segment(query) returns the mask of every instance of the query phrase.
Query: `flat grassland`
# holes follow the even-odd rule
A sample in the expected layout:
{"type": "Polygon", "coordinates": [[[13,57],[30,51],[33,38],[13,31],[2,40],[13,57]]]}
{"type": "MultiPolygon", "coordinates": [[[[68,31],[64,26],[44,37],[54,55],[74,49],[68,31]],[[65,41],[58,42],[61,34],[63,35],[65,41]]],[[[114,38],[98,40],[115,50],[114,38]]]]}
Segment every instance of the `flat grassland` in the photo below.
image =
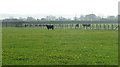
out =
{"type": "Polygon", "coordinates": [[[5,65],[57,65],[55,64],[60,65],[105,65],[103,64],[110,65],[117,65],[118,63],[118,32],[114,30],[89,30],[71,29],[60,29],[50,30],[38,28],[21,28],[9,27],[7,28],[3,27],[2,38],[2,47],[3,51],[2,64],[5,65]]]}

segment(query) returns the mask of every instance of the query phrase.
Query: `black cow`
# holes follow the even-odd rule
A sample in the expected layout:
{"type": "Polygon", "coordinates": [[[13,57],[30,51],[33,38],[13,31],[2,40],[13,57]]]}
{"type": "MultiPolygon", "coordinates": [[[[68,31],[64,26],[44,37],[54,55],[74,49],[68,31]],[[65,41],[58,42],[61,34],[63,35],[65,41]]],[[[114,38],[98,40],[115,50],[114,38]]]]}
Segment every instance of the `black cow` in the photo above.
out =
{"type": "Polygon", "coordinates": [[[79,24],[76,24],[75,26],[75,30],[77,28],[79,28],[79,24]]]}
{"type": "Polygon", "coordinates": [[[82,23],[83,27],[90,27],[92,25],[88,24],[83,24],[82,23]]]}
{"type": "Polygon", "coordinates": [[[29,24],[25,24],[25,27],[29,26],[27,25],[29,24]]]}
{"type": "Polygon", "coordinates": [[[37,25],[36,23],[35,27],[39,26],[37,25]]]}
{"type": "Polygon", "coordinates": [[[41,27],[43,25],[38,25],[41,27]]]}
{"type": "Polygon", "coordinates": [[[46,26],[48,30],[51,29],[52,29],[53,31],[54,27],[53,25],[46,25],[46,26]]]}

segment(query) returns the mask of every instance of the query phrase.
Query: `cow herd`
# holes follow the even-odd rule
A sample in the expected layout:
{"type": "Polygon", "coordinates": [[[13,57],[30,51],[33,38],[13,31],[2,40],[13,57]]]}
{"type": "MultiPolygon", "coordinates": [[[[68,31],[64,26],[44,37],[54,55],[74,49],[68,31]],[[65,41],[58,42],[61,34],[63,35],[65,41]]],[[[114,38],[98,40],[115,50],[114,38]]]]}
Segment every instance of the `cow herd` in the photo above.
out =
{"type": "MultiPolygon", "coordinates": [[[[54,30],[54,25],[44,24],[46,25],[35,25],[35,27],[40,26],[38,27],[42,27],[42,26],[47,28],[48,30],[52,29],[50,30],[54,30]]],[[[82,24],[83,27],[90,27],[92,25],[88,24],[82,24]]],[[[77,28],[79,28],[79,24],[76,24],[75,26],[75,30],[77,28]]],[[[25,24],[25,28],[26,27],[29,25],[25,24]]],[[[30,27],[34,26],[32,25],[31,23],[30,27]]]]}
{"type": "MultiPolygon", "coordinates": [[[[46,26],[48,30],[51,29],[53,30],[54,29],[54,25],[46,25],[46,26]]],[[[83,27],[90,27],[92,25],[88,24],[82,24],[83,27]]],[[[75,30],[77,28],[79,28],[79,24],[76,24],[75,26],[75,30]]]]}
{"type": "Polygon", "coordinates": [[[45,28],[49,30],[54,30],[56,28],[73,28],[78,29],[76,28],[85,29],[98,29],[101,30],[99,29],[107,30],[111,30],[109,29],[114,30],[118,30],[119,26],[118,24],[74,24],[76,25],[72,24],[53,24],[55,25],[51,24],[25,24],[21,27],[34,27],[41,28],[45,28]]]}
{"type": "Polygon", "coordinates": [[[51,29],[53,30],[54,29],[54,25],[46,25],[46,26],[48,30],[51,29]]]}

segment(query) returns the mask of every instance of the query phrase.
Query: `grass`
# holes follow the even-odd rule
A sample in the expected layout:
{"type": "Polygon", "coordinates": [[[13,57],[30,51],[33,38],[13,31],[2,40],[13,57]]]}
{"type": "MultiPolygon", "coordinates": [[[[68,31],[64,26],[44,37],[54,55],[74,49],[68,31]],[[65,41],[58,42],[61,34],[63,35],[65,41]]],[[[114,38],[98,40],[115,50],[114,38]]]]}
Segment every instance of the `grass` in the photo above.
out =
{"type": "Polygon", "coordinates": [[[0,67],[2,64],[2,27],[0,23],[0,67]]]}
{"type": "Polygon", "coordinates": [[[110,65],[117,65],[118,63],[118,35],[117,31],[109,30],[88,30],[70,29],[59,29],[51,30],[36,28],[15,28],[10,27],[6,28],[3,28],[3,50],[3,61],[2,59],[3,65],[57,65],[55,64],[60,65],[105,65],[103,64],[110,65]]]}

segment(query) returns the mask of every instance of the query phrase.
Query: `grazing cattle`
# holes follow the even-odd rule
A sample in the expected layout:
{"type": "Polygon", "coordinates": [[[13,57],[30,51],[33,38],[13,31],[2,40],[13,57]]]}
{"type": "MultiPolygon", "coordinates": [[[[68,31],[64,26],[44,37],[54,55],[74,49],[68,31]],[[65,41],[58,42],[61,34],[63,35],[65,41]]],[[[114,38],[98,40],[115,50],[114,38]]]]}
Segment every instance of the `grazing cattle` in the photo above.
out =
{"type": "Polygon", "coordinates": [[[79,28],[79,24],[76,24],[75,26],[75,30],[77,28],[79,28]]]}
{"type": "Polygon", "coordinates": [[[39,26],[37,25],[36,23],[35,27],[39,26]]]}
{"type": "Polygon", "coordinates": [[[27,25],[29,24],[25,24],[25,27],[29,26],[27,25]]]}
{"type": "Polygon", "coordinates": [[[38,25],[41,27],[43,25],[38,25]]]}
{"type": "Polygon", "coordinates": [[[92,25],[88,24],[83,24],[82,23],[83,27],[90,27],[92,25]]]}
{"type": "Polygon", "coordinates": [[[51,29],[52,29],[53,31],[54,27],[53,25],[46,25],[46,26],[48,30],[51,29]]]}

